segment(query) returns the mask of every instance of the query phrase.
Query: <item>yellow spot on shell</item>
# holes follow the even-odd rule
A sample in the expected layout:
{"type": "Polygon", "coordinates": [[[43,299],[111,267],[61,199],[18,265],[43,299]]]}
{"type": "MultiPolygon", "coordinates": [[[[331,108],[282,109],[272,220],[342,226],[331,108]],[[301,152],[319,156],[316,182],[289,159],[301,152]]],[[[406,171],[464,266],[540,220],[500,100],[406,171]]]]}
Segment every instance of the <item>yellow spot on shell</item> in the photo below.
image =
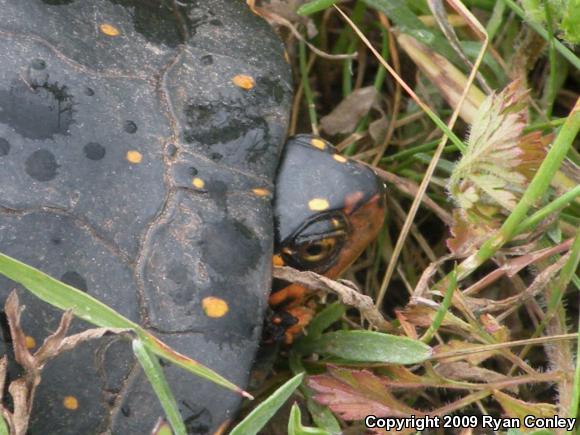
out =
{"type": "Polygon", "coordinates": [[[32,349],[36,347],[36,342],[34,338],[30,336],[26,336],[25,339],[25,344],[27,349],[32,349]]]}
{"type": "Polygon", "coordinates": [[[234,77],[233,76],[232,82],[237,86],[243,89],[248,90],[252,89],[254,87],[255,83],[254,79],[250,76],[241,74],[234,77]]]}
{"type": "Polygon", "coordinates": [[[141,153],[135,150],[131,150],[127,152],[126,157],[129,162],[133,164],[138,164],[142,162],[143,157],[141,153]]]}
{"type": "Polygon", "coordinates": [[[77,410],[79,406],[79,404],[77,398],[73,396],[65,396],[63,400],[63,405],[66,409],[71,410],[77,410]]]}
{"type": "Polygon", "coordinates": [[[272,262],[274,266],[284,266],[285,264],[284,260],[282,258],[279,254],[275,254],[277,255],[273,255],[272,262]]]}
{"type": "Polygon", "coordinates": [[[114,26],[110,24],[105,23],[100,25],[99,28],[102,33],[108,36],[114,37],[119,35],[120,33],[119,29],[118,29],[114,26]]]}
{"type": "Polygon", "coordinates": [[[286,62],[286,63],[290,64],[290,58],[289,54],[287,50],[284,50],[284,59],[286,62]]]}
{"type": "Polygon", "coordinates": [[[203,189],[205,186],[205,182],[201,178],[195,177],[197,178],[193,178],[192,183],[193,186],[198,189],[203,189]]]}
{"type": "Polygon", "coordinates": [[[323,140],[315,138],[312,138],[310,142],[312,146],[313,146],[321,150],[323,150],[326,148],[326,144],[323,140]]]}
{"type": "Polygon", "coordinates": [[[202,307],[205,313],[208,317],[215,318],[219,318],[225,315],[229,311],[229,307],[226,301],[222,299],[215,297],[205,297],[202,301],[202,307]]]}
{"type": "Polygon", "coordinates": [[[315,211],[321,211],[325,210],[329,208],[329,202],[325,199],[319,198],[315,198],[311,200],[310,200],[308,204],[310,210],[315,211]]]}
{"type": "Polygon", "coordinates": [[[343,156],[339,154],[334,154],[333,156],[334,160],[335,160],[340,163],[346,163],[347,161],[347,159],[343,156]]]}
{"type": "Polygon", "coordinates": [[[262,188],[255,188],[251,190],[254,192],[253,193],[257,195],[262,197],[267,196],[271,193],[270,192],[268,189],[262,188]]]}

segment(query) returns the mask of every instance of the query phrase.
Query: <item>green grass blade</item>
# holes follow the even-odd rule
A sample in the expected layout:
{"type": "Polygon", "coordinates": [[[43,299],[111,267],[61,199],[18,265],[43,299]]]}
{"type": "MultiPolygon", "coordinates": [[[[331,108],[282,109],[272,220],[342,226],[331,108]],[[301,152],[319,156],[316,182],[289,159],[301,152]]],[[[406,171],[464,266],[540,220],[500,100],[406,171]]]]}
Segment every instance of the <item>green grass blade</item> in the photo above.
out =
{"type": "Polygon", "coordinates": [[[336,322],[341,319],[346,312],[346,306],[340,303],[333,303],[324,308],[321,312],[317,314],[307,327],[307,334],[299,339],[306,341],[317,338],[329,327],[336,322]]]}
{"type": "MultiPolygon", "coordinates": [[[[313,421],[317,427],[326,431],[330,435],[338,435],[342,432],[339,424],[335,417],[329,409],[329,408],[319,403],[314,400],[314,391],[307,386],[303,384],[299,388],[306,401],[307,408],[313,421]]],[[[293,351],[291,351],[288,358],[288,361],[290,368],[293,373],[300,373],[305,371],[304,365],[302,363],[300,355],[293,351]]],[[[332,304],[336,306],[341,304],[332,304]]]]}
{"type": "Polygon", "coordinates": [[[315,0],[304,4],[297,9],[297,14],[302,16],[306,16],[311,15],[318,12],[326,9],[330,7],[340,0],[315,0]]]}
{"type": "Polygon", "coordinates": [[[375,362],[397,364],[415,364],[426,360],[432,356],[432,348],[418,340],[371,331],[360,331],[337,331],[324,334],[319,338],[303,344],[296,350],[304,354],[314,353],[341,358],[346,360],[360,362],[375,362]]]}
{"type": "Polygon", "coordinates": [[[305,373],[300,373],[289,380],[258,406],[231,431],[229,435],[256,435],[277,411],[286,401],[301,383],[305,373]]]}
{"type": "Polygon", "coordinates": [[[423,44],[434,50],[457,65],[462,66],[463,64],[461,60],[441,33],[437,30],[426,26],[409,7],[404,0],[362,0],[369,6],[383,13],[393,21],[401,32],[408,34],[423,44]]]}
{"type": "Polygon", "coordinates": [[[456,289],[457,285],[457,280],[456,265],[454,269],[451,273],[448,286],[443,300],[440,307],[437,311],[434,318],[432,323],[421,339],[421,341],[425,343],[429,343],[441,325],[444,319],[445,315],[448,311],[451,305],[452,299],[453,294],[456,289]]]}
{"type": "Polygon", "coordinates": [[[126,318],[98,300],[87,294],[55,279],[44,273],[4,254],[0,253],[0,274],[20,284],[43,301],[63,310],[71,310],[74,315],[90,323],[100,327],[131,329],[142,340],[149,351],[159,356],[198,376],[203,377],[217,384],[237,392],[247,397],[251,396],[229,381],[210,369],[185,356],[174,351],[154,336],[134,322],[126,318]]]}
{"type": "Polygon", "coordinates": [[[554,200],[523,221],[518,227],[516,231],[519,234],[534,228],[539,222],[558,210],[563,208],[580,196],[580,185],[579,185],[554,199],[554,200]]]}
{"type": "Polygon", "coordinates": [[[186,435],[187,432],[179,411],[177,403],[164,374],[163,370],[156,357],[152,357],[141,340],[135,339],[132,343],[133,350],[142,367],[162,406],[175,435],[186,435]]]}
{"type": "Polygon", "coordinates": [[[294,403],[291,409],[288,425],[288,435],[331,435],[327,430],[311,427],[306,427],[302,425],[301,420],[301,413],[300,409],[296,403],[294,403]]]}
{"type": "Polygon", "coordinates": [[[493,8],[492,14],[486,25],[486,30],[490,39],[492,41],[497,32],[504,23],[503,18],[506,8],[506,4],[501,1],[496,2],[493,8]]]}
{"type": "Polygon", "coordinates": [[[108,306],[91,296],[57,280],[32,267],[25,264],[4,254],[0,253],[0,273],[23,286],[40,299],[62,310],[71,310],[74,315],[88,322],[101,327],[128,329],[138,329],[139,325],[125,318],[108,306]]]}

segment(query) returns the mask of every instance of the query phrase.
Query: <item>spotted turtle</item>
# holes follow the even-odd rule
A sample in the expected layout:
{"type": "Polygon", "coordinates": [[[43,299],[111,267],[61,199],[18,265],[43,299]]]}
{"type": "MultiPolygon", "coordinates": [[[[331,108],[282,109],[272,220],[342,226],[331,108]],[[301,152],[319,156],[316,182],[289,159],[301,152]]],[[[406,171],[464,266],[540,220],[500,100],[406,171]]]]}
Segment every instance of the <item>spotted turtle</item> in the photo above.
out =
{"type": "MultiPolygon", "coordinates": [[[[130,319],[137,321],[178,351],[204,363],[238,385],[245,387],[259,341],[271,287],[271,262],[316,270],[334,276],[352,261],[377,230],[383,217],[382,188],[372,171],[337,154],[325,141],[305,136],[296,137],[283,149],[292,91],[291,75],[281,44],[267,24],[251,12],[242,1],[222,0],[0,0],[0,250],[100,299],[130,319]]],[[[46,364],[36,393],[29,434],[147,434],[164,413],[125,339],[106,337],[85,343],[46,364]]],[[[236,394],[170,365],[164,367],[189,434],[220,433],[234,416],[241,399],[236,394]]],[[[31,350],[55,330],[62,314],[4,278],[0,278],[0,305],[14,287],[26,309],[21,320],[31,350]]],[[[293,316],[304,289],[282,285],[270,301],[293,316]]],[[[4,321],[0,348],[11,358],[10,337],[4,321]]],[[[76,319],[69,333],[80,332],[90,326],[76,319]]],[[[19,374],[11,362],[9,377],[19,374]]]]}

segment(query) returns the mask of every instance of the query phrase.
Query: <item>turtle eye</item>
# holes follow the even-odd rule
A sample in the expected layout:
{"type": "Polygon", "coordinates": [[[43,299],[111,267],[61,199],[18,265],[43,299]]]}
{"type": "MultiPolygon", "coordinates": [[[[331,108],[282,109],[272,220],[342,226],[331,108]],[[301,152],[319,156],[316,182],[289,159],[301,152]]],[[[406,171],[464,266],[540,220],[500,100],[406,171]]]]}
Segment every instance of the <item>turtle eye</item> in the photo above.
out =
{"type": "Polygon", "coordinates": [[[289,238],[276,247],[277,251],[281,256],[284,263],[302,270],[313,270],[321,273],[333,266],[347,240],[349,232],[349,226],[345,216],[339,210],[317,215],[310,219],[289,238]]]}
{"type": "Polygon", "coordinates": [[[333,255],[338,242],[335,237],[329,237],[301,245],[296,251],[296,254],[301,262],[308,263],[319,263],[329,258],[333,255]]]}
{"type": "Polygon", "coordinates": [[[291,247],[287,247],[283,248],[281,253],[285,263],[301,270],[313,270],[321,273],[333,266],[334,262],[338,256],[345,242],[346,234],[342,233],[335,234],[322,238],[315,238],[295,244],[291,247]]]}

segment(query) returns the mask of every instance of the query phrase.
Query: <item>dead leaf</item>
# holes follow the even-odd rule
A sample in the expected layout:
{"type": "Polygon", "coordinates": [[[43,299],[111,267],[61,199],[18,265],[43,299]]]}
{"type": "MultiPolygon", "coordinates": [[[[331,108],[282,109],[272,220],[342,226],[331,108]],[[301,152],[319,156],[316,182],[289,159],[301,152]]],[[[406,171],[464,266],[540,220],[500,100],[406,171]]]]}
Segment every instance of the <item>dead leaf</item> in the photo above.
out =
{"type": "Polygon", "coordinates": [[[367,370],[352,370],[328,365],[328,372],[322,375],[310,376],[307,384],[316,391],[314,398],[317,402],[327,406],[335,413],[345,420],[359,420],[370,414],[382,417],[402,417],[412,415],[425,415],[420,411],[414,410],[395,398],[386,385],[382,382],[380,377],[367,370]]]}
{"type": "Polygon", "coordinates": [[[273,272],[273,277],[289,282],[300,284],[313,290],[320,290],[333,293],[337,295],[343,304],[357,308],[361,314],[370,324],[379,329],[384,329],[389,325],[380,312],[375,306],[372,299],[368,296],[364,295],[351,286],[345,285],[345,281],[338,282],[311,271],[299,271],[290,267],[274,267],[273,272]]]}
{"type": "Polygon", "coordinates": [[[464,209],[458,208],[453,211],[453,223],[450,228],[452,237],[448,238],[446,242],[448,249],[457,256],[466,257],[475,252],[484,241],[487,240],[492,233],[500,227],[499,222],[492,226],[494,222],[484,222],[480,219],[474,219],[475,222],[470,221],[470,217],[464,209]]]}
{"type": "MultiPolygon", "coordinates": [[[[10,427],[11,435],[26,435],[36,389],[40,383],[42,370],[46,362],[63,352],[72,349],[84,341],[100,338],[104,335],[110,333],[122,333],[126,330],[107,328],[98,328],[87,330],[69,337],[65,337],[73,317],[72,311],[65,312],[61,318],[59,326],[55,332],[44,340],[43,345],[32,355],[26,345],[26,336],[21,327],[20,319],[23,309],[19,304],[17,293],[13,291],[8,297],[5,304],[5,312],[10,328],[15,361],[21,365],[24,370],[24,376],[10,382],[8,390],[12,397],[13,407],[13,413],[2,406],[2,415],[10,427]]],[[[0,384],[3,392],[6,370],[6,357],[0,360],[0,384]]]]}
{"type": "Polygon", "coordinates": [[[20,378],[11,382],[8,389],[13,401],[14,412],[12,413],[11,424],[11,435],[25,435],[27,431],[31,408],[32,408],[32,399],[33,393],[30,389],[25,378],[20,378]]]}
{"type": "MultiPolygon", "coordinates": [[[[435,317],[436,308],[417,304],[409,304],[402,312],[408,323],[423,328],[428,327],[433,323],[434,315],[435,317]]],[[[473,331],[469,324],[460,319],[450,312],[448,311],[444,317],[441,326],[457,333],[469,334],[473,331]]]]}
{"type": "Polygon", "coordinates": [[[359,122],[370,110],[373,106],[377,104],[378,92],[374,86],[365,87],[357,89],[349,95],[329,114],[323,117],[320,121],[321,130],[325,131],[328,135],[345,134],[349,134],[354,130],[359,122]]]}
{"type": "Polygon", "coordinates": [[[73,349],[80,344],[84,342],[101,338],[108,334],[118,334],[131,333],[131,330],[116,328],[92,328],[70,336],[64,337],[65,330],[60,330],[64,323],[68,329],[69,319],[64,320],[68,313],[72,318],[72,313],[67,312],[62,316],[61,323],[57,331],[46,339],[40,349],[34,355],[37,359],[37,363],[43,365],[49,360],[65,352],[73,349]]]}
{"type": "Polygon", "coordinates": [[[20,320],[23,309],[19,304],[19,300],[16,291],[12,291],[6,300],[5,307],[5,312],[9,325],[15,359],[27,372],[36,372],[36,366],[34,358],[26,346],[26,336],[20,325],[20,320]]]}
{"type": "Polygon", "coordinates": [[[73,313],[69,310],[62,315],[58,328],[54,333],[45,339],[42,346],[35,352],[34,356],[36,359],[36,364],[41,368],[50,359],[58,355],[61,342],[64,338],[73,318],[73,313]]]}
{"type": "Polygon", "coordinates": [[[5,384],[6,380],[7,368],[7,358],[8,357],[4,356],[0,359],[0,405],[3,401],[5,384]]]}

